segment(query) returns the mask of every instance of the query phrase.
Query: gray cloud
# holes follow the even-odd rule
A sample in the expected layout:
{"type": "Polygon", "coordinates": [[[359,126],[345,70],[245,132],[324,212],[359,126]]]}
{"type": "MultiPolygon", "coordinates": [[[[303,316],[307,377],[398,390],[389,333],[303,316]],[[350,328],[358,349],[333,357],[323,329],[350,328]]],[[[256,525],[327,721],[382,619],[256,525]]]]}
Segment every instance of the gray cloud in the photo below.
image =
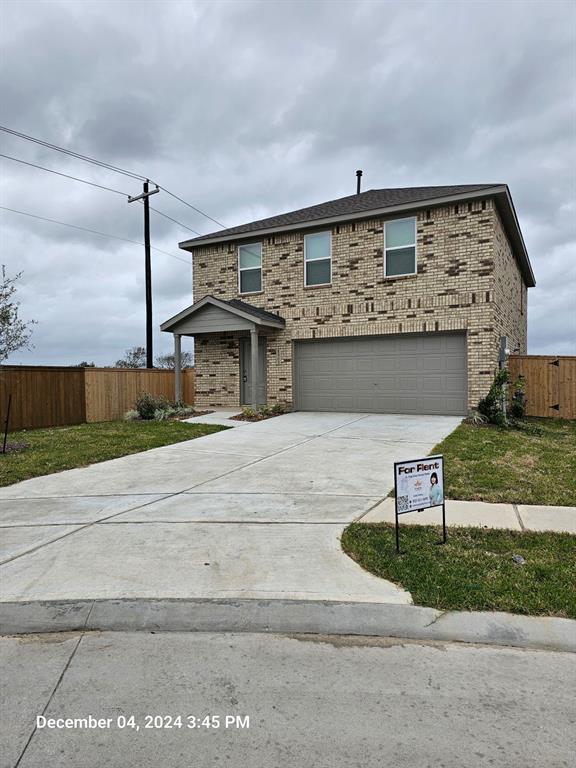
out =
{"type": "MultiPolygon", "coordinates": [[[[0,41],[4,54],[0,80],[4,124],[147,175],[230,225],[348,194],[354,190],[356,167],[365,168],[365,188],[452,183],[507,182],[510,186],[539,284],[529,296],[529,351],[576,354],[575,272],[576,206],[575,8],[570,2],[312,2],[241,2],[81,2],[4,2],[0,41]]],[[[12,272],[25,269],[20,291],[22,314],[40,320],[34,334],[35,350],[13,356],[12,362],[68,363],[87,358],[108,364],[144,337],[142,248],[0,211],[2,260],[12,272]]],[[[0,204],[139,241],[142,237],[142,208],[117,196],[7,161],[0,161],[0,204]]],[[[134,194],[140,191],[139,182],[3,135],[1,151],[134,194]]],[[[154,251],[155,325],[191,302],[189,265],[154,251]]],[[[153,242],[158,248],[184,258],[176,243],[191,233],[152,213],[153,242]]],[[[203,233],[216,225],[162,193],[153,199],[154,206],[203,233]]],[[[171,340],[155,330],[156,351],[168,351],[171,340]]]]}

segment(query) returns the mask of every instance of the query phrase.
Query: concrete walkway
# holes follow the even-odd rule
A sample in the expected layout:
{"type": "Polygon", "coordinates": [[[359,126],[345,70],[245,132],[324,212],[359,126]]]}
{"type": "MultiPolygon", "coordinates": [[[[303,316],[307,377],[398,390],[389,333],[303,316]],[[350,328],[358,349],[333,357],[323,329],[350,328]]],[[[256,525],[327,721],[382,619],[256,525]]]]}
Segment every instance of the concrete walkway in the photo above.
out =
{"type": "Polygon", "coordinates": [[[247,424],[198,439],[28,481],[0,489],[0,518],[2,550],[0,569],[1,601],[151,598],[237,598],[323,600],[409,604],[410,595],[389,582],[367,573],[341,551],[339,538],[346,524],[364,515],[387,495],[393,483],[393,461],[425,455],[460,423],[460,418],[326,413],[293,413],[254,424],[247,424]]]}
{"type": "MultiPolygon", "coordinates": [[[[522,531],[544,531],[576,533],[576,507],[569,507],[484,503],[486,502],[446,500],[446,521],[448,526],[471,526],[522,531]]],[[[367,512],[358,522],[364,523],[395,522],[394,499],[389,497],[367,512]]],[[[441,508],[434,508],[401,516],[401,523],[408,525],[422,525],[441,524],[441,508]]]]}
{"type": "Polygon", "coordinates": [[[238,427],[246,424],[248,422],[239,421],[231,418],[238,415],[241,413],[241,409],[219,409],[203,415],[185,419],[186,422],[191,423],[197,423],[213,425],[219,425],[231,427],[238,427]]]}

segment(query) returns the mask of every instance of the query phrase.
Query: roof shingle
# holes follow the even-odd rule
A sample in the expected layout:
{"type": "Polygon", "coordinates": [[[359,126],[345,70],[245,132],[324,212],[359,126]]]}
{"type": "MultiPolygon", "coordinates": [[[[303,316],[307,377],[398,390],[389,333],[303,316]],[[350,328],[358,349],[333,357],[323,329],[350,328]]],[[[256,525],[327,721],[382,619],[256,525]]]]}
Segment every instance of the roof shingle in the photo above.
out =
{"type": "Polygon", "coordinates": [[[235,307],[258,317],[263,320],[271,320],[275,322],[284,322],[284,319],[280,317],[280,315],[272,313],[260,308],[254,306],[238,299],[233,299],[228,301],[222,300],[222,301],[230,306],[235,307]]]}
{"type": "Polygon", "coordinates": [[[337,216],[353,215],[393,206],[414,203],[437,198],[463,195],[504,185],[497,184],[481,184],[479,185],[463,185],[376,189],[352,195],[238,226],[203,235],[184,242],[181,246],[199,244],[203,241],[215,238],[224,239],[228,236],[232,238],[260,230],[302,224],[337,216]]]}

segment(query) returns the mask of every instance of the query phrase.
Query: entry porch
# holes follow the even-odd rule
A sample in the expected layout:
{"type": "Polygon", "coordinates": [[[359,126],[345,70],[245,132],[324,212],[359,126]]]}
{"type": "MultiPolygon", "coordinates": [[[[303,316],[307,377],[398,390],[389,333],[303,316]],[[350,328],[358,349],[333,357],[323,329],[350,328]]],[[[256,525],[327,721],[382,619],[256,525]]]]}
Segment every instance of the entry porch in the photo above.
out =
{"type": "MultiPolygon", "coordinates": [[[[234,378],[235,390],[239,392],[239,402],[226,405],[249,405],[256,407],[266,402],[267,367],[266,338],[285,329],[285,320],[279,316],[236,299],[228,301],[211,296],[207,296],[161,324],[161,331],[173,334],[175,363],[175,399],[180,402],[182,395],[181,340],[183,336],[195,337],[195,359],[199,356],[198,341],[211,350],[214,340],[233,337],[236,354],[232,354],[232,362],[220,353],[212,351],[211,363],[215,370],[209,374],[213,378],[214,388],[226,386],[215,371],[222,370],[228,378],[234,378]]],[[[197,368],[197,381],[201,385],[203,373],[197,368]]],[[[215,398],[218,402],[218,393],[214,392],[215,398]]]]}

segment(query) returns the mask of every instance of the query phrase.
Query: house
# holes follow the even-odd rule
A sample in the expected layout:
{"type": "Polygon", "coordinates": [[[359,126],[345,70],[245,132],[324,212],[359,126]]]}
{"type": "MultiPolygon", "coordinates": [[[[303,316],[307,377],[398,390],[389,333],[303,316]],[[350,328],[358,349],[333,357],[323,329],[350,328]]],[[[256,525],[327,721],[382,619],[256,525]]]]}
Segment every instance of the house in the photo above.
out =
{"type": "Polygon", "coordinates": [[[179,247],[193,254],[193,294],[198,301],[161,325],[162,330],[174,334],[177,356],[182,334],[195,337],[196,401],[200,407],[237,407],[244,404],[287,403],[300,410],[426,414],[465,414],[488,390],[498,363],[502,337],[507,337],[509,348],[525,354],[527,339],[527,289],[536,284],[508,187],[504,184],[375,189],[181,242],[179,247]]]}

